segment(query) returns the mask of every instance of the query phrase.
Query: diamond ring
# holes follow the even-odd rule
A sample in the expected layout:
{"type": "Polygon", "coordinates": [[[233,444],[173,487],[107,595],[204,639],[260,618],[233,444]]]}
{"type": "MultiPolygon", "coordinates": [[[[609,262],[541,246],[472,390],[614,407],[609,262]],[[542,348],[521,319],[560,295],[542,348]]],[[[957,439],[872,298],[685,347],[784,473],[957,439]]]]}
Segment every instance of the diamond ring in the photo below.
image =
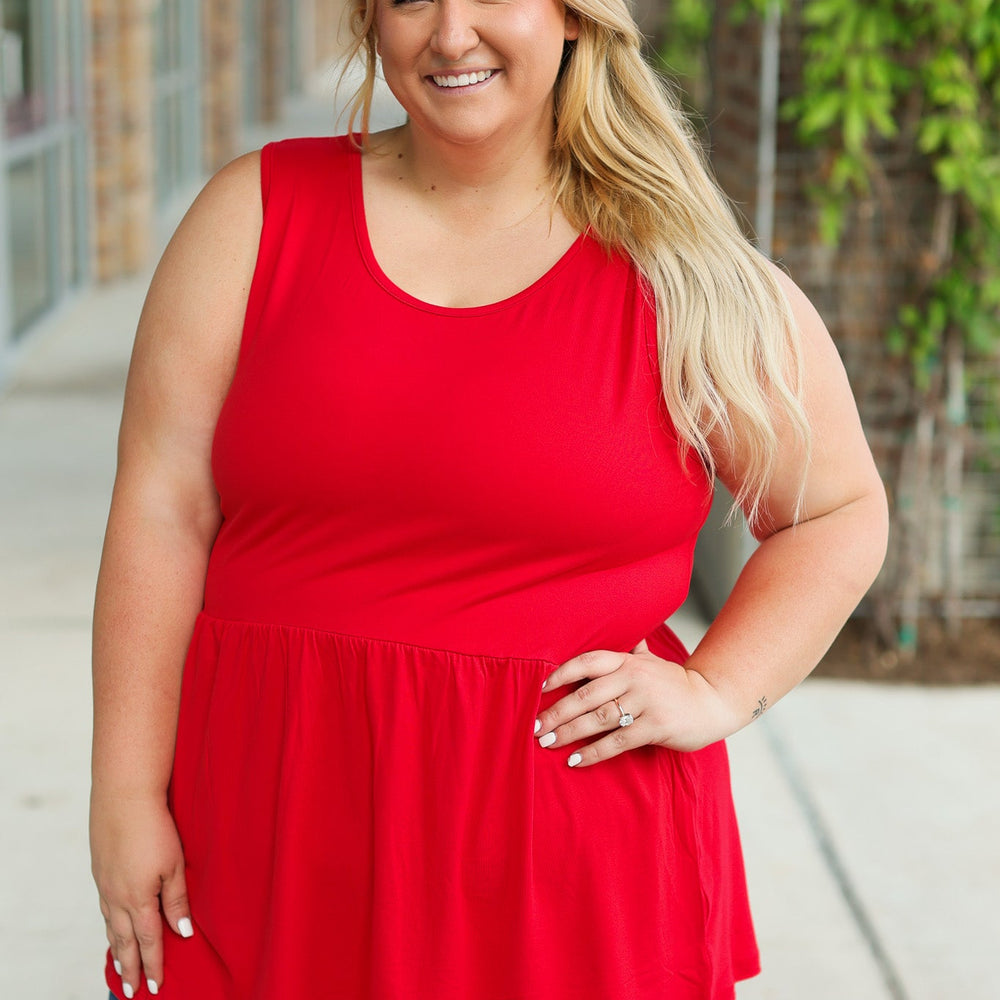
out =
{"type": "Polygon", "coordinates": [[[631,725],[635,721],[633,715],[624,710],[621,705],[618,698],[613,698],[615,704],[619,711],[620,715],[618,723],[619,727],[626,727],[631,725]]]}

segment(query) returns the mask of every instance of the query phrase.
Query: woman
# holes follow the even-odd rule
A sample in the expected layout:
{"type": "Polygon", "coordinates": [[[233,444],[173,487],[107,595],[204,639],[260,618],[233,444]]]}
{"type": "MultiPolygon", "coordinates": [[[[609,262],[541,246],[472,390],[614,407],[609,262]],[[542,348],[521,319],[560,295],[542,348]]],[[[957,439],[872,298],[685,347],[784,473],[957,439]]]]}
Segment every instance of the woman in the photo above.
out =
{"type": "Polygon", "coordinates": [[[305,992],[337,998],[722,998],[758,970],[722,740],[773,704],[811,670],[879,569],[886,539],[885,500],[835,348],[803,294],[744,242],[680,119],[641,60],[637,32],[621,1],[360,0],[353,23],[369,72],[358,100],[362,153],[346,139],[290,140],[232,162],[207,185],[166,250],[142,312],[126,396],[119,465],[96,601],[92,857],[110,944],[108,982],[115,995],[275,1000],[305,992]],[[732,490],[760,542],[724,608],[691,658],[662,623],[682,601],[715,476],[732,490]],[[375,53],[409,120],[398,130],[366,135],[375,53]]]}

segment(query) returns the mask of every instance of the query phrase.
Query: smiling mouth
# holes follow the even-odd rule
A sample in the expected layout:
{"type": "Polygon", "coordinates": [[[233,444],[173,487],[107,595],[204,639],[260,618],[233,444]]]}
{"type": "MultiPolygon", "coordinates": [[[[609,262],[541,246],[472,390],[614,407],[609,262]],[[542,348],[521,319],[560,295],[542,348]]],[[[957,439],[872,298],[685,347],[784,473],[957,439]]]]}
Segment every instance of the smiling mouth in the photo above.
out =
{"type": "Polygon", "coordinates": [[[491,69],[468,73],[439,75],[432,75],[431,78],[436,86],[446,89],[450,89],[473,86],[491,78],[495,71],[491,69]]]}

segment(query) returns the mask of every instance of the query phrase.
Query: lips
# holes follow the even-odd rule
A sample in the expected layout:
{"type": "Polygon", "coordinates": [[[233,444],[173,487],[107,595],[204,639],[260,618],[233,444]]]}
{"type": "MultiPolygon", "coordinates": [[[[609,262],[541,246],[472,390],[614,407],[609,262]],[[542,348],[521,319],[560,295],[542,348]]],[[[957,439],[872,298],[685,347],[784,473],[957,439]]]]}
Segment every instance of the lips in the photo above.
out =
{"type": "Polygon", "coordinates": [[[471,86],[481,83],[493,76],[494,69],[455,74],[433,74],[431,78],[436,86],[446,89],[452,89],[471,86]]]}

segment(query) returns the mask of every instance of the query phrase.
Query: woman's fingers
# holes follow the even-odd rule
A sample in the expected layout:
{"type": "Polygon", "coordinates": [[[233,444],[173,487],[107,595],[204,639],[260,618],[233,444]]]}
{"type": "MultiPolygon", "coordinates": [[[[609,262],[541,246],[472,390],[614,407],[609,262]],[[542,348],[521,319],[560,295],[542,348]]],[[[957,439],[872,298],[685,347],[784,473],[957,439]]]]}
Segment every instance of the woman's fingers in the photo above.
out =
{"type": "Polygon", "coordinates": [[[539,745],[545,748],[562,746],[601,733],[605,733],[620,726],[621,713],[613,700],[602,702],[593,710],[569,719],[567,722],[560,724],[550,720],[548,730],[541,718],[549,713],[540,713],[539,745]]]}
{"type": "Polygon", "coordinates": [[[635,749],[650,743],[649,734],[638,720],[631,726],[618,728],[607,735],[584,746],[570,755],[567,762],[572,767],[581,768],[607,760],[629,750],[635,749]]]}
{"type": "Polygon", "coordinates": [[[163,978],[162,920],[158,906],[144,908],[132,914],[133,927],[138,942],[143,973],[149,993],[156,995],[163,978]]]}
{"type": "Polygon", "coordinates": [[[586,679],[607,675],[620,667],[630,654],[606,650],[591,650],[564,662],[543,682],[542,689],[549,690],[586,679]]]}
{"type": "Polygon", "coordinates": [[[107,926],[112,955],[116,970],[122,979],[122,991],[127,1000],[131,1000],[135,994],[141,981],[141,962],[140,951],[130,914],[122,908],[112,908],[107,926]]]}
{"type": "MultiPolygon", "coordinates": [[[[536,734],[543,740],[542,746],[550,746],[557,742],[549,738],[554,731],[559,742],[566,743],[572,739],[571,731],[580,735],[590,735],[608,727],[612,720],[617,720],[618,714],[614,707],[613,699],[622,695],[626,679],[612,672],[586,681],[538,715],[536,723],[536,734]]],[[[615,654],[620,661],[623,654],[615,654]]]]}
{"type": "Polygon", "coordinates": [[[540,713],[535,722],[535,735],[543,749],[558,748],[595,736],[599,738],[571,753],[566,762],[573,767],[587,766],[650,743],[683,751],[695,749],[732,733],[739,726],[733,724],[717,692],[702,676],[652,654],[643,640],[627,653],[598,650],[587,652],[565,662],[548,677],[545,689],[580,683],[540,713]]]}
{"type": "Polygon", "coordinates": [[[162,920],[157,902],[132,911],[120,907],[112,908],[102,899],[101,910],[105,914],[107,935],[115,969],[122,980],[122,991],[127,1000],[139,993],[139,983],[145,981],[149,994],[156,995],[163,980],[162,920]]]}
{"type": "Polygon", "coordinates": [[[183,938],[193,934],[188,906],[184,874],[184,857],[175,824],[163,800],[127,804],[111,799],[93,801],[91,822],[91,837],[94,873],[108,930],[112,956],[123,980],[119,996],[132,997],[138,995],[142,983],[152,995],[159,993],[165,976],[163,948],[164,921],[183,938]]]}
{"type": "Polygon", "coordinates": [[[543,746],[560,745],[616,727],[624,711],[637,716],[639,706],[624,707],[620,713],[613,699],[623,697],[633,686],[633,668],[642,666],[651,656],[643,640],[629,653],[605,650],[588,651],[563,663],[547,679],[542,688],[547,690],[579,682],[584,682],[538,715],[535,734],[543,740],[543,746]],[[555,731],[556,739],[550,738],[555,731]]]}
{"type": "Polygon", "coordinates": [[[193,927],[190,915],[183,864],[179,864],[170,875],[163,879],[160,897],[161,904],[164,916],[171,928],[181,936],[186,938],[193,936],[193,927]]]}

